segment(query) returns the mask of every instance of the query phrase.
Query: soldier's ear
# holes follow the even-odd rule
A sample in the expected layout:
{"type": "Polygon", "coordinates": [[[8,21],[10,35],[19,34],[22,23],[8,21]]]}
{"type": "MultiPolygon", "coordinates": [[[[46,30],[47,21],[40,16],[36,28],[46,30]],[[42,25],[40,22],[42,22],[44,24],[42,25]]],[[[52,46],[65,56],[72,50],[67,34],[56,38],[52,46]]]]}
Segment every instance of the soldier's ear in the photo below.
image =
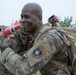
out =
{"type": "Polygon", "coordinates": [[[39,14],[38,19],[39,22],[42,21],[42,15],[41,17],[39,14]]]}

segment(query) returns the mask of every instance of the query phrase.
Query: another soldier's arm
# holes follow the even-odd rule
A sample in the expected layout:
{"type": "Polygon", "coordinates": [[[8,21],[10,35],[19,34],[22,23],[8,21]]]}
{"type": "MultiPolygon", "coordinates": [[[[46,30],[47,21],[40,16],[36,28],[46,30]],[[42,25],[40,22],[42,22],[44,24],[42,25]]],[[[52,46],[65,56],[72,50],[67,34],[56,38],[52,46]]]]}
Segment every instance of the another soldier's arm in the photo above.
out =
{"type": "Polygon", "coordinates": [[[55,33],[54,34],[53,33],[45,35],[41,38],[40,39],[38,42],[39,43],[37,43],[26,53],[25,53],[23,57],[22,57],[15,53],[12,49],[8,48],[4,51],[0,59],[1,62],[5,65],[8,70],[14,74],[19,75],[29,75],[37,71],[38,70],[40,70],[43,66],[44,68],[44,64],[45,66],[49,60],[53,57],[58,50],[58,49],[60,46],[61,44],[62,46],[62,41],[59,36],[55,33]]]}

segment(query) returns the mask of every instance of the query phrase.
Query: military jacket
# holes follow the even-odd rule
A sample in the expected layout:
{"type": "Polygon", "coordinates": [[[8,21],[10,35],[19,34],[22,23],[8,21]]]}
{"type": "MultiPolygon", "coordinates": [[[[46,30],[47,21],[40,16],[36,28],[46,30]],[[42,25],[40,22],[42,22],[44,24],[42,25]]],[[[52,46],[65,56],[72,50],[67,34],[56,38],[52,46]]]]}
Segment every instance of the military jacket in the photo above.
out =
{"type": "Polygon", "coordinates": [[[37,71],[40,70],[41,74],[44,75],[71,75],[67,67],[66,67],[68,64],[68,54],[66,50],[67,48],[65,44],[61,38],[62,36],[57,30],[53,29],[51,30],[49,30],[42,34],[40,38],[36,40],[38,41],[34,42],[34,46],[29,50],[25,53],[23,54],[25,55],[21,56],[13,51],[11,48],[6,48],[6,50],[5,50],[0,58],[0,60],[6,67],[9,71],[15,75],[31,75],[37,71]]]}

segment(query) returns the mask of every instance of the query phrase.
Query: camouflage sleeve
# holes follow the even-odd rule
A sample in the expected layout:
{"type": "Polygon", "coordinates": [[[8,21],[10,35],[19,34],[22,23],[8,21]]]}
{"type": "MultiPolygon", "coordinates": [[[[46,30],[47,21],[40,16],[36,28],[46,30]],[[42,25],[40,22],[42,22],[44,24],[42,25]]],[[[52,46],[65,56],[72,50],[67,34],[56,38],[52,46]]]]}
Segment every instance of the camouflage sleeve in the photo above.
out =
{"type": "Polygon", "coordinates": [[[11,48],[7,48],[3,53],[1,57],[0,56],[0,61],[4,64],[9,71],[16,75],[28,75],[32,74],[38,70],[40,70],[43,66],[44,68],[44,64],[45,66],[49,60],[54,56],[58,49],[58,47],[59,49],[62,43],[62,41],[60,37],[56,34],[48,34],[46,35],[45,35],[41,38],[39,40],[29,51],[22,56],[22,57],[15,53],[11,48]]]}
{"type": "Polygon", "coordinates": [[[13,46],[12,44],[12,49],[16,52],[18,52],[20,49],[20,43],[21,45],[20,38],[20,29],[19,29],[12,34],[15,36],[13,40],[12,38],[13,46]]]}

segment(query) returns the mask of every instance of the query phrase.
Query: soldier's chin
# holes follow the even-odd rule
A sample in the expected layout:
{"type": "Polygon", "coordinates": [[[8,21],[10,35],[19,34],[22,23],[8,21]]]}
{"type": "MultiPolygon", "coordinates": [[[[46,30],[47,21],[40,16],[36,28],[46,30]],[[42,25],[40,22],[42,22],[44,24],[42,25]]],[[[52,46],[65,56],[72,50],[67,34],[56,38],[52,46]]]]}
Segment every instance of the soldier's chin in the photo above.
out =
{"type": "Polygon", "coordinates": [[[23,28],[25,32],[28,32],[29,31],[28,28],[23,28]]]}

